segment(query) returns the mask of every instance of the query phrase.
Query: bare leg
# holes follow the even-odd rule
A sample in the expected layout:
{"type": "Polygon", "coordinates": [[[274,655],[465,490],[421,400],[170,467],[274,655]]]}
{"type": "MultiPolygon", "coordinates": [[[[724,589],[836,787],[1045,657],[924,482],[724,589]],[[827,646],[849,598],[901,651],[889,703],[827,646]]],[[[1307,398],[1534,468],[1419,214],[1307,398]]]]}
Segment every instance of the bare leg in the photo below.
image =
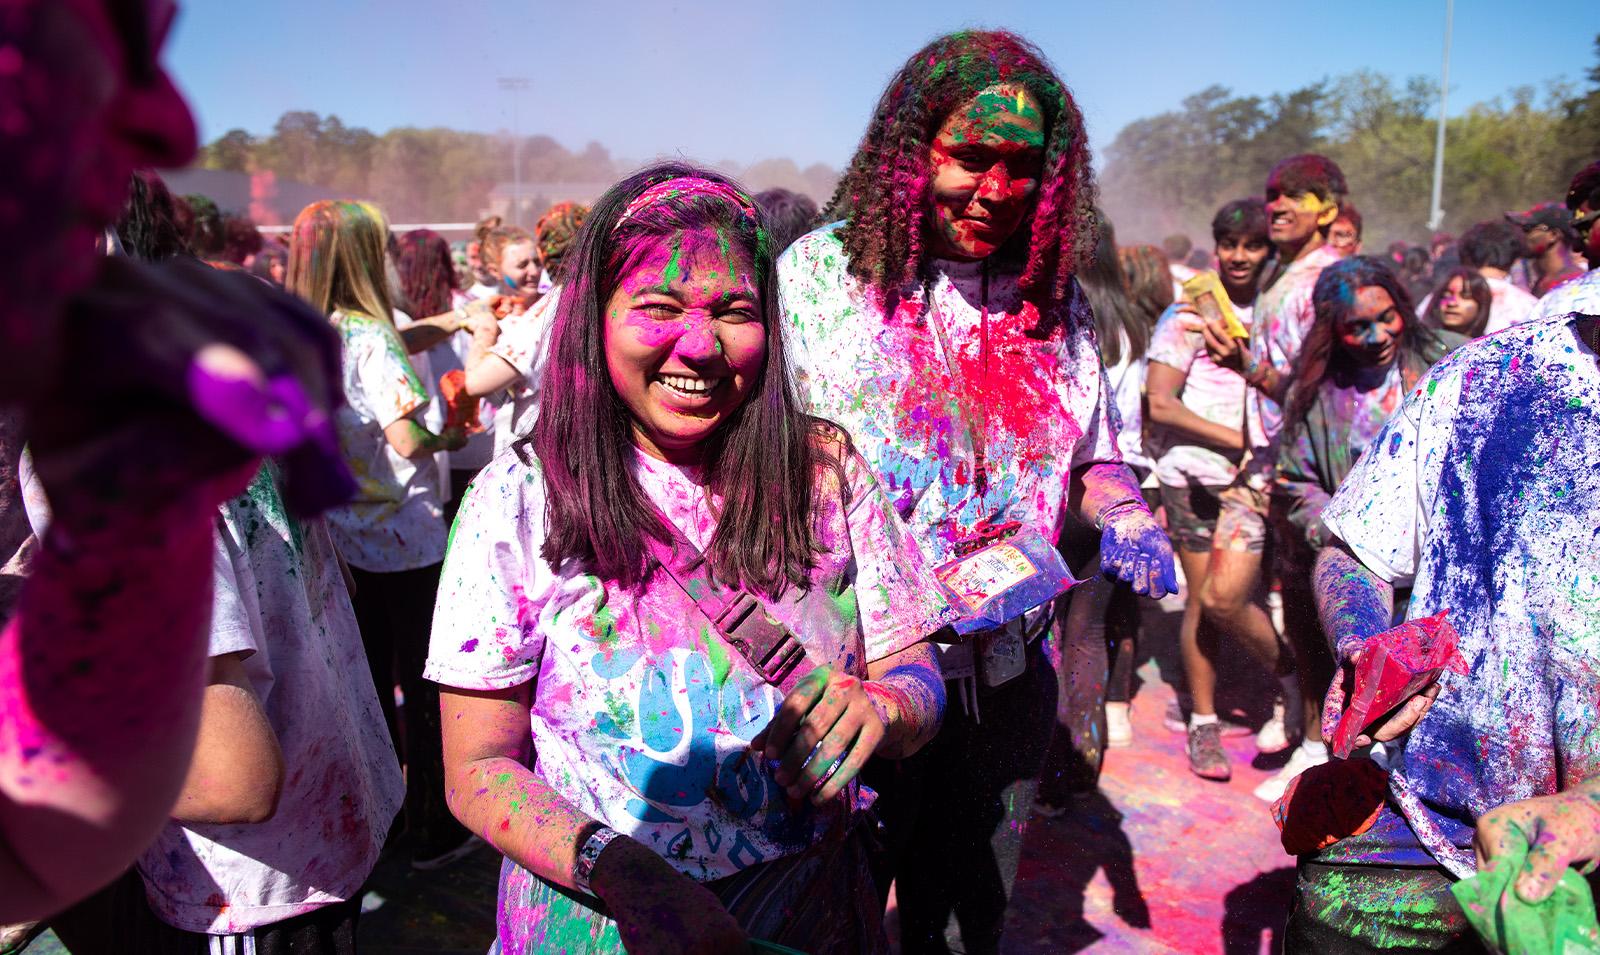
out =
{"type": "Polygon", "coordinates": [[[1262,554],[1242,551],[1213,549],[1203,585],[1199,590],[1201,608],[1206,618],[1246,648],[1272,675],[1281,676],[1289,671],[1280,668],[1290,662],[1282,652],[1278,636],[1267,613],[1253,598],[1261,578],[1262,554]]]}
{"type": "Polygon", "coordinates": [[[1189,598],[1186,603],[1180,628],[1180,650],[1193,711],[1205,715],[1215,714],[1215,698],[1216,676],[1214,661],[1217,651],[1216,631],[1208,626],[1202,639],[1201,631],[1202,613],[1198,595],[1205,581],[1210,553],[1179,549],[1178,555],[1189,590],[1189,598]]]}

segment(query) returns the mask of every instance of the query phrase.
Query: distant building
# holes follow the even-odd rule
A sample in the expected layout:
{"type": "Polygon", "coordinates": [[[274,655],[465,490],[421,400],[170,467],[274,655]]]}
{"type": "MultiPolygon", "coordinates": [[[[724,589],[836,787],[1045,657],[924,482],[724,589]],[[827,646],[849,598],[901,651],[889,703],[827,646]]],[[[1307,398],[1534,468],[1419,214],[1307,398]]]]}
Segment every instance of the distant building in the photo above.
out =
{"type": "Polygon", "coordinates": [[[522,182],[519,190],[516,183],[500,182],[488,194],[488,204],[481,216],[499,215],[508,223],[516,222],[528,228],[553,204],[567,201],[590,205],[611,186],[613,182],[522,182]],[[518,214],[512,214],[514,200],[518,208],[518,214]]]}
{"type": "Polygon", "coordinates": [[[163,170],[160,174],[172,192],[179,195],[200,194],[212,199],[223,212],[244,213],[261,226],[290,224],[304,207],[315,201],[327,199],[350,198],[328,188],[279,178],[269,171],[253,173],[191,168],[180,170],[163,170]]]}

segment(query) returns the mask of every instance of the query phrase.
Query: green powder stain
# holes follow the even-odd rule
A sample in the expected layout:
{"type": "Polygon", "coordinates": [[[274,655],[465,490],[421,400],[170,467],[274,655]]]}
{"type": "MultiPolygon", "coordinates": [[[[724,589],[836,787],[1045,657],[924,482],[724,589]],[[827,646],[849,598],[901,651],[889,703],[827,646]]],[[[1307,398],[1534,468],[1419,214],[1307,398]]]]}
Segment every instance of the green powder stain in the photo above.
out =
{"type": "Polygon", "coordinates": [[[622,732],[631,734],[635,717],[635,713],[632,707],[625,699],[607,691],[605,695],[605,706],[615,726],[622,732]]]}
{"type": "Polygon", "coordinates": [[[673,244],[673,250],[668,262],[662,272],[662,287],[667,288],[678,282],[684,275],[681,262],[682,254],[681,239],[675,238],[673,244]]]}
{"type": "Polygon", "coordinates": [[[731,670],[731,656],[728,647],[720,636],[710,626],[702,626],[701,635],[706,647],[714,685],[720,687],[724,685],[731,670]]]}

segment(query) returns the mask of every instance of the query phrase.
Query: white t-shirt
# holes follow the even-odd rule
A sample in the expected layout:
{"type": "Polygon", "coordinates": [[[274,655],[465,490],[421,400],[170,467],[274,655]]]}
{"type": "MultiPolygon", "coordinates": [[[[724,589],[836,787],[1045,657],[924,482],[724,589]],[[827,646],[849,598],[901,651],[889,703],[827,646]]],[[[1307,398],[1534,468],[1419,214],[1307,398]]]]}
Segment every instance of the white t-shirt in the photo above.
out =
{"type": "MultiPolygon", "coordinates": [[[[442,346],[435,347],[418,353],[408,353],[407,358],[412,365],[427,392],[429,402],[422,413],[422,423],[431,431],[438,433],[443,429],[447,415],[439,390],[439,377],[435,372],[432,357],[442,346]]],[[[439,494],[441,501],[450,498],[450,486],[451,452],[440,450],[433,455],[438,478],[439,494]]],[[[395,328],[402,330],[414,323],[414,319],[403,311],[394,309],[395,328]]]]}
{"type": "Polygon", "coordinates": [[[1561,311],[1470,342],[1436,365],[1389,420],[1322,514],[1324,522],[1376,575],[1413,591],[1407,615],[1414,620],[1447,610],[1470,674],[1443,673],[1441,693],[1392,759],[1391,788],[1419,843],[1460,878],[1473,872],[1472,822],[1501,804],[1556,792],[1600,776],[1596,676],[1600,668],[1600,468],[1600,375],[1594,354],[1578,340],[1569,311],[1600,315],[1600,278],[1589,278],[1587,301],[1575,294],[1561,311]]]}
{"type": "Polygon", "coordinates": [[[359,484],[355,499],[327,513],[330,530],[348,564],[369,572],[396,572],[428,566],[442,559],[446,538],[436,465],[431,455],[409,460],[395,452],[383,433],[386,426],[418,413],[430,400],[390,321],[336,311],[331,318],[341,337],[342,382],[347,403],[336,412],[335,422],[345,459],[359,484]]]}
{"type": "Polygon", "coordinates": [[[1117,414],[1116,442],[1125,462],[1149,472],[1155,463],[1144,451],[1142,439],[1144,386],[1148,355],[1130,361],[1131,344],[1125,331],[1118,329],[1121,347],[1120,358],[1116,365],[1106,367],[1112,401],[1117,414]]]}
{"type": "Polygon", "coordinates": [[[1492,294],[1489,320],[1483,334],[1491,334],[1528,320],[1538,303],[1539,299],[1505,279],[1485,277],[1492,294]]]}
{"type": "Polygon", "coordinates": [[[519,439],[529,434],[537,418],[545,364],[547,360],[561,288],[557,287],[542,297],[526,312],[509,316],[500,322],[500,334],[490,352],[510,364],[522,376],[508,388],[510,399],[496,412],[495,437],[497,455],[519,439]]]}
{"type": "Polygon", "coordinates": [[[372,870],[403,797],[403,782],[368,669],[363,645],[327,528],[321,520],[298,522],[286,514],[269,465],[263,468],[244,494],[222,505],[218,528],[209,654],[249,653],[242,664],[283,752],[285,779],[276,814],[264,823],[167,825],[137,862],[154,912],[167,923],[192,933],[237,934],[353,897],[372,870]]]}
{"type": "MultiPolygon", "coordinates": [[[[556,573],[538,554],[545,538],[545,482],[539,464],[524,464],[515,450],[502,453],[482,472],[463,501],[441,579],[425,676],[446,686],[475,691],[535,684],[530,720],[538,774],[577,809],[647,844],[683,873],[702,882],[724,877],[751,865],[798,853],[821,838],[856,792],[827,808],[792,810],[760,757],[750,754],[747,743],[769,722],[782,698],[716,631],[668,574],[657,571],[633,589],[585,572],[573,562],[556,573]]],[[[867,664],[899,652],[943,626],[950,614],[920,554],[858,455],[845,460],[845,489],[830,480],[816,494],[815,525],[824,550],[807,588],[766,603],[803,645],[810,659],[865,678],[867,664]]],[[[646,497],[698,547],[705,547],[715,529],[714,508],[697,472],[637,454],[633,467],[646,497]]]]}
{"type": "MultiPolygon", "coordinates": [[[[1149,362],[1159,363],[1186,373],[1181,396],[1182,404],[1202,419],[1243,431],[1248,385],[1242,376],[1211,361],[1200,332],[1188,330],[1176,304],[1168,308],[1158,321],[1147,356],[1149,362]]],[[[1192,482],[1213,487],[1229,485],[1236,476],[1242,452],[1224,451],[1192,443],[1193,439],[1151,422],[1148,453],[1160,456],[1155,468],[1158,479],[1167,486],[1184,487],[1192,482]]],[[[1247,330],[1251,327],[1253,307],[1232,304],[1233,310],[1247,330]]]]}
{"type": "Polygon", "coordinates": [[[988,302],[983,301],[985,263],[934,262],[929,303],[920,290],[906,296],[891,315],[884,315],[878,297],[850,276],[836,224],[813,232],[792,244],[777,263],[787,345],[801,395],[812,413],[843,425],[936,566],[957,556],[956,544],[972,537],[981,525],[1016,521],[1052,540],[1059,539],[1073,469],[1095,463],[1121,461],[1110,416],[1110,390],[1085,296],[1074,286],[1070,313],[1044,331],[1037,308],[1022,298],[1015,272],[995,268],[987,278],[988,302]],[[974,479],[973,430],[982,433],[989,479],[983,488],[974,479]]]}

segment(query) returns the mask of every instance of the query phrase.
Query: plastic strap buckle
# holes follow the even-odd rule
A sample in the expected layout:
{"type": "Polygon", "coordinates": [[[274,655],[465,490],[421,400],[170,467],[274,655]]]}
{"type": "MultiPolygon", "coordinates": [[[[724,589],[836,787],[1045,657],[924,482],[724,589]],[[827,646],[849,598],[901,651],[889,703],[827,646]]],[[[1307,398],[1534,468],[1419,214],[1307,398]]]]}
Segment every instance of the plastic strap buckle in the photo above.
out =
{"type": "Polygon", "coordinates": [[[782,688],[797,666],[805,660],[804,648],[788,629],[768,616],[757,599],[748,593],[738,592],[726,605],[714,621],[718,630],[761,674],[767,681],[782,688]]]}

